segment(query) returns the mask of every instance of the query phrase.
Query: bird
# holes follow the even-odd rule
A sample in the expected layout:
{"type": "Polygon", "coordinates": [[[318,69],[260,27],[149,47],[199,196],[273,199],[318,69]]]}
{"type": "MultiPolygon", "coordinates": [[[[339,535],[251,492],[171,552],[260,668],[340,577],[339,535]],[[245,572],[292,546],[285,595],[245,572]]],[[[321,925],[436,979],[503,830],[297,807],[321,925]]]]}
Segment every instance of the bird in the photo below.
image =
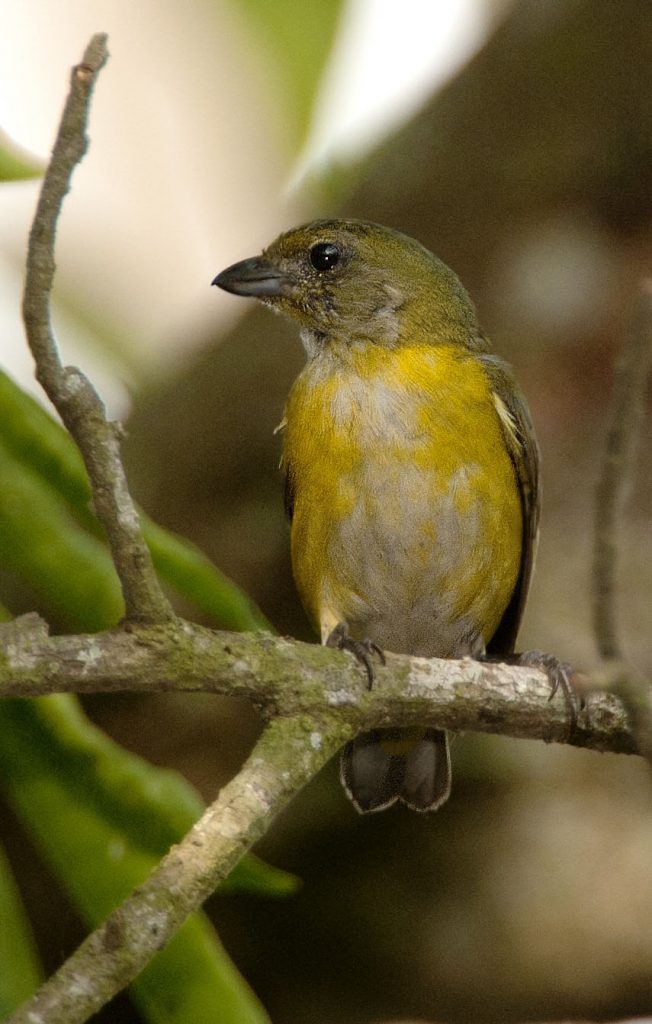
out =
{"type": "MultiPolygon", "coordinates": [[[[254,298],[298,323],[307,361],[290,390],[284,414],[282,458],[293,572],[300,599],[323,644],[352,652],[365,668],[370,686],[374,680],[373,660],[389,652],[440,658],[507,658],[512,655],[530,583],[537,544],[540,501],[539,452],[528,407],[508,364],[491,350],[472,301],[454,271],[417,241],[391,228],[362,220],[320,219],[284,232],[259,255],[228,266],[211,283],[232,294],[254,298]]],[[[345,746],[341,756],[341,782],[359,812],[380,811],[398,802],[421,813],[439,808],[451,794],[451,767],[448,734],[436,728],[382,728],[363,733],[345,746]]]]}

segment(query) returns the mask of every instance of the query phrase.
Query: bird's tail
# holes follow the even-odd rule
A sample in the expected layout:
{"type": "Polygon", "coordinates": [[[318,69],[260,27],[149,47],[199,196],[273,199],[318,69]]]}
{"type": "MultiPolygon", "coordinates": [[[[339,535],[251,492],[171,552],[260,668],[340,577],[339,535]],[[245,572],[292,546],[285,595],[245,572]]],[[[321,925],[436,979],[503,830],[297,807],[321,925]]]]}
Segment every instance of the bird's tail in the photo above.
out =
{"type": "Polygon", "coordinates": [[[357,809],[363,813],[385,809],[398,800],[417,811],[435,810],[449,798],[451,786],[451,767],[447,734],[442,730],[427,729],[393,730],[375,730],[361,735],[344,747],[341,759],[341,777],[344,787],[357,809]]]}

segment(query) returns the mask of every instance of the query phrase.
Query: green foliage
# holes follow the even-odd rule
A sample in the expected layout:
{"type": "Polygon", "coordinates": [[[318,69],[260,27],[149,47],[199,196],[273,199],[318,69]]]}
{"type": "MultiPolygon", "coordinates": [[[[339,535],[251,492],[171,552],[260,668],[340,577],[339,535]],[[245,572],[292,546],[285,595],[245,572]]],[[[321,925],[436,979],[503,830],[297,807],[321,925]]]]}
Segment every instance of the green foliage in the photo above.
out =
{"type": "Polygon", "coordinates": [[[37,472],[14,457],[6,445],[0,440],[0,488],[3,498],[0,504],[0,562],[3,568],[23,580],[37,596],[41,608],[45,609],[60,628],[93,632],[115,624],[122,615],[123,605],[119,584],[108,551],[101,541],[79,525],[65,499],[37,472]]]}
{"type": "MultiPolygon", "coordinates": [[[[119,747],[89,722],[73,695],[62,695],[30,701],[0,700],[0,778],[4,793],[89,926],[94,926],[147,875],[171,844],[179,840],[204,810],[199,796],[177,773],[157,768],[119,747]]],[[[36,402],[0,372],[0,493],[0,563],[37,597],[42,611],[62,629],[96,631],[118,623],[123,607],[119,584],[99,526],[90,509],[91,492],[82,458],[66,431],[36,402]]],[[[149,1022],[170,1022],[193,1020],[262,1024],[267,1016],[227,957],[205,916],[195,915],[143,973],[133,987],[133,997],[149,1022]]],[[[194,547],[143,518],[144,531],[162,578],[225,627],[253,629],[268,625],[256,607],[194,547]]],[[[249,855],[233,871],[223,888],[269,896],[284,896],[295,890],[297,879],[249,855]]],[[[23,954],[26,967],[5,999],[17,1001],[37,983],[34,970],[30,975],[28,953],[23,954]]],[[[20,909],[15,899],[10,907],[14,918],[20,909]]],[[[9,615],[0,607],[0,620],[9,615]]]]}
{"type": "Polygon", "coordinates": [[[247,595],[218,570],[196,546],[154,523],[145,515],[141,514],[143,533],[151,552],[155,567],[161,578],[208,615],[224,629],[255,631],[272,629],[271,625],[247,595]]]}
{"type": "MultiPolygon", "coordinates": [[[[198,794],[177,772],[152,766],[149,762],[124,750],[90,722],[73,696],[64,694],[36,700],[5,700],[0,703],[0,728],[7,730],[0,751],[0,777],[8,793],[21,792],[24,785],[37,785],[43,775],[48,776],[50,785],[63,786],[65,798],[83,806],[131,844],[158,859],[186,833],[203,812],[204,806],[198,794]]],[[[296,889],[296,880],[286,873],[265,865],[258,858],[236,866],[226,884],[230,890],[252,892],[275,896],[287,895],[296,889]]],[[[26,801],[23,813],[30,818],[30,827],[41,833],[44,819],[33,811],[34,804],[26,801]]],[[[55,827],[46,820],[56,813],[56,802],[53,798],[46,819],[43,841],[48,848],[55,827]]]]}
{"type": "Polygon", "coordinates": [[[3,1019],[32,994],[42,979],[42,974],[29,924],[13,876],[11,868],[2,848],[0,848],[0,1018],[3,1019]]]}
{"type": "Polygon", "coordinates": [[[238,7],[248,16],[254,36],[269,51],[277,66],[288,99],[282,123],[293,125],[293,141],[298,148],[304,140],[309,125],[315,99],[324,67],[331,50],[342,7],[342,0],[306,0],[299,4],[292,0],[239,0],[238,7]]]}
{"type": "MultiPolygon", "coordinates": [[[[0,560],[8,569],[24,578],[44,601],[44,608],[70,628],[96,630],[114,625],[123,613],[119,585],[108,553],[99,540],[103,532],[89,509],[91,489],[81,455],[67,432],[32,398],[20,389],[7,374],[0,371],[0,422],[3,426],[0,444],[0,489],[6,498],[0,509],[0,560]],[[66,587],[60,585],[65,571],[66,587]]],[[[249,598],[210,562],[195,546],[155,524],[142,513],[143,531],[157,570],[164,581],[212,618],[218,627],[237,630],[270,629],[270,624],[249,598]]]]}
{"type": "MultiPolygon", "coordinates": [[[[31,701],[7,700],[0,703],[0,728],[4,739],[0,747],[0,772],[6,797],[33,836],[39,848],[89,926],[94,927],[150,873],[171,842],[178,840],[203,810],[196,793],[175,773],[158,769],[121,749],[87,721],[74,698],[66,694],[31,701]]],[[[151,1022],[176,1022],[195,1020],[225,1024],[267,1021],[266,1015],[227,957],[205,916],[196,913],[132,985],[132,996],[151,1022]]],[[[238,887],[237,868],[231,887],[238,887]]]]}
{"type": "Polygon", "coordinates": [[[0,181],[11,181],[29,179],[41,176],[44,170],[44,165],[42,161],[23,151],[11,141],[9,137],[0,128],[0,181]]]}

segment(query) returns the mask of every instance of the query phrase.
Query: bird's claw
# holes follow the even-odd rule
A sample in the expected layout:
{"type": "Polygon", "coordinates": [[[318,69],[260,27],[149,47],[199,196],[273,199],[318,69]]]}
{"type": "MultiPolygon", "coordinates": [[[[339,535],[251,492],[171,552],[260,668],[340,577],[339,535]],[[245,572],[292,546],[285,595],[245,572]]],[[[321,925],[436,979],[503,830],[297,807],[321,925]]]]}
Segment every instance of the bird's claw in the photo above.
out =
{"type": "Polygon", "coordinates": [[[552,700],[557,692],[561,689],[566,700],[569,711],[571,735],[575,730],[578,723],[578,716],[585,706],[585,700],[573,685],[573,678],[576,674],[574,669],[569,663],[561,661],[553,655],[540,651],[526,651],[514,656],[517,664],[527,667],[538,668],[546,674],[551,684],[551,690],[548,700],[552,700]]]}
{"type": "Polygon", "coordinates": [[[367,676],[368,689],[372,689],[375,676],[371,656],[376,654],[382,665],[386,664],[384,652],[377,644],[368,638],[361,640],[350,637],[348,629],[344,623],[339,623],[329,635],[326,641],[326,646],[340,650],[349,651],[364,668],[367,676]]]}

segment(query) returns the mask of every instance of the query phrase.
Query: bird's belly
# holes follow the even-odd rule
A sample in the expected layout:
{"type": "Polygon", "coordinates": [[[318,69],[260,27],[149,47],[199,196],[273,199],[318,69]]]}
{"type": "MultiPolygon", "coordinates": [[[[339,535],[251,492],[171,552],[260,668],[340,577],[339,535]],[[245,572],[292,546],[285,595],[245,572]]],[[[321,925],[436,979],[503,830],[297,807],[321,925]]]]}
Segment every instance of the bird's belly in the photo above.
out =
{"type": "Polygon", "coordinates": [[[292,542],[295,577],[305,606],[311,610],[317,624],[328,629],[334,621],[346,621],[353,636],[369,638],[388,650],[443,657],[479,652],[491,638],[508,603],[518,575],[521,553],[521,511],[513,471],[506,452],[490,467],[477,462],[460,462],[452,472],[423,467],[405,451],[400,458],[369,454],[348,472],[322,479],[319,499],[296,509],[292,542]]]}
{"type": "Polygon", "coordinates": [[[416,350],[362,352],[363,367],[326,373],[314,360],[298,379],[288,400],[284,461],[293,489],[292,555],[294,573],[302,602],[323,638],[340,621],[346,622],[353,636],[370,639],[392,651],[446,657],[478,652],[492,637],[509,602],[519,574],[522,549],[522,512],[515,472],[507,450],[490,385],[480,365],[454,351],[416,350]],[[379,362],[374,375],[367,366],[370,357],[379,362]]]}

